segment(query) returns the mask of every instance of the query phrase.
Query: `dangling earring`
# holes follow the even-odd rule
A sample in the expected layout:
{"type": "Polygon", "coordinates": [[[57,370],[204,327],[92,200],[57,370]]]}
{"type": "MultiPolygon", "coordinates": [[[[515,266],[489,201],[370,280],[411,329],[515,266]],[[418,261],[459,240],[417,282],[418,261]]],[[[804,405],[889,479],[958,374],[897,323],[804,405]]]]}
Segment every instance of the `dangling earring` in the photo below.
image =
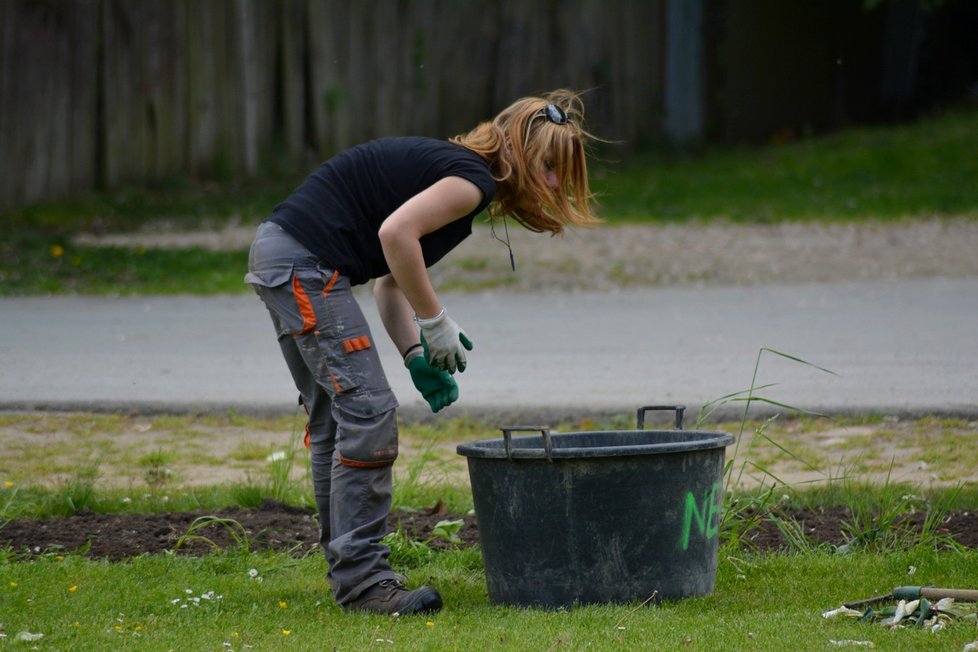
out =
{"type": "Polygon", "coordinates": [[[510,242],[506,218],[504,215],[502,219],[504,227],[505,240],[500,239],[496,234],[494,228],[494,221],[490,221],[490,226],[491,234],[493,238],[507,246],[509,253],[512,271],[515,273],[516,269],[515,264],[515,257],[510,242]]]}

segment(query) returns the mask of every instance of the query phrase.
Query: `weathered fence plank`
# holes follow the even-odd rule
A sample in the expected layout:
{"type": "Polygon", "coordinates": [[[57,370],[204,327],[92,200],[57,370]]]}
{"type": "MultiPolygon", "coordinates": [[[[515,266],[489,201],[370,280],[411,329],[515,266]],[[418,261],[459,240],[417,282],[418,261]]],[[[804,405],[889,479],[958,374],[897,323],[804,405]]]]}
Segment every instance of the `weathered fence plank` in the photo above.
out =
{"type": "Polygon", "coordinates": [[[110,187],[128,181],[156,180],[180,173],[184,165],[183,136],[187,126],[184,95],[186,91],[185,36],[182,12],[185,6],[181,1],[171,4],[142,0],[138,2],[105,2],[102,13],[103,81],[103,181],[110,187]]]}
{"type": "Polygon", "coordinates": [[[4,161],[0,170],[0,205],[16,205],[87,189],[94,184],[95,104],[95,45],[97,41],[96,11],[91,0],[66,1],[62,3],[41,3],[18,0],[5,0],[0,6],[0,149],[4,161]]]}
{"type": "Polygon", "coordinates": [[[308,89],[306,71],[307,29],[308,14],[305,0],[285,0],[277,17],[276,33],[278,48],[275,54],[275,76],[279,83],[270,91],[273,110],[272,123],[280,124],[280,151],[273,154],[292,161],[301,161],[305,151],[307,130],[304,123],[308,89]]]}
{"type": "Polygon", "coordinates": [[[341,85],[341,61],[347,58],[345,52],[350,35],[347,28],[344,12],[347,3],[342,0],[308,0],[307,44],[308,50],[307,74],[310,96],[307,101],[309,112],[307,127],[311,135],[310,144],[316,153],[340,150],[349,143],[340,136],[349,132],[350,112],[343,107],[349,102],[349,91],[341,85]]]}
{"type": "MultiPolygon", "coordinates": [[[[866,118],[889,101],[907,104],[912,84],[900,86],[896,99],[887,99],[874,75],[889,61],[889,70],[927,63],[932,76],[949,55],[928,60],[918,46],[902,46],[897,38],[882,48],[884,19],[895,2],[871,12],[855,0],[703,0],[682,29],[702,37],[702,47],[689,50],[681,68],[673,67],[671,91],[687,93],[668,105],[667,0],[188,0],[0,0],[0,209],[95,188],[145,183],[175,175],[224,178],[260,174],[271,165],[297,167],[373,136],[408,133],[447,137],[467,130],[522,95],[563,87],[585,90],[590,125],[595,133],[617,142],[620,149],[640,147],[663,138],[669,111],[674,135],[728,140],[769,138],[780,130],[827,129],[853,115],[866,118]]],[[[936,10],[978,20],[958,3],[946,3],[936,10]]],[[[919,15],[907,29],[925,28],[919,15]]]]}

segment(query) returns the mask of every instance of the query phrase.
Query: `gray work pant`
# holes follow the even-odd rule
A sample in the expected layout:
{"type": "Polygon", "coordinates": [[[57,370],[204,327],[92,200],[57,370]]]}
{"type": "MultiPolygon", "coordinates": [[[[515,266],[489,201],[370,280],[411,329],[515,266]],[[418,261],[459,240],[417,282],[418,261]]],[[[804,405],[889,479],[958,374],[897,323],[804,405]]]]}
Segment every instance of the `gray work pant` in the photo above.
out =
{"type": "Polygon", "coordinates": [[[245,277],[268,308],[284,358],[309,414],[309,437],[312,479],[321,528],[320,542],[329,566],[328,578],[336,601],[343,605],[357,598],[366,589],[384,579],[396,577],[387,560],[390,550],[380,542],[386,532],[386,520],[391,507],[392,465],[397,455],[396,401],[383,370],[367,324],[346,277],[329,268],[275,224],[267,222],[260,226],[249,255],[249,272],[245,277]]]}

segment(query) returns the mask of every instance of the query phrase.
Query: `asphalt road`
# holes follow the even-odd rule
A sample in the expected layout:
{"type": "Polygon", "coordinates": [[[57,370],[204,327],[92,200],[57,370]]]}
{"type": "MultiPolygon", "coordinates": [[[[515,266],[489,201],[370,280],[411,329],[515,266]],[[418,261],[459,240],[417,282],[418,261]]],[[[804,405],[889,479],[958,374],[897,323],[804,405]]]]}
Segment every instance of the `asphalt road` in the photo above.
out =
{"type": "MultiPolygon", "coordinates": [[[[506,294],[502,292],[442,296],[445,306],[476,343],[466,372],[458,375],[461,399],[441,415],[472,415],[512,423],[516,420],[553,421],[561,418],[614,413],[631,414],[641,405],[682,402],[691,410],[751,386],[759,353],[764,346],[833,371],[833,375],[768,352],[761,354],[755,386],[775,384],[756,393],[771,400],[810,410],[834,413],[935,414],[978,416],[978,278],[779,286],[636,289],[610,293],[506,294]]],[[[237,296],[108,298],[68,297],[0,299],[0,410],[55,409],[269,413],[293,411],[296,396],[262,303],[252,295],[237,296]]],[[[364,294],[361,299],[405,419],[430,416],[382,329],[372,300],[364,294]]],[[[744,406],[728,404],[724,411],[738,413],[744,406]]]]}

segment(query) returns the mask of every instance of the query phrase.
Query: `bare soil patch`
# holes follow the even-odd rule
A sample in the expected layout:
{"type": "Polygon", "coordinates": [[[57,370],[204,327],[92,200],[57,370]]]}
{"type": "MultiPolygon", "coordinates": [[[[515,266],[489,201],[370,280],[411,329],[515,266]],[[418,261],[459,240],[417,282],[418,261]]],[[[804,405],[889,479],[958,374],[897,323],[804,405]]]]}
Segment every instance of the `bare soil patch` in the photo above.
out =
{"type": "MultiPolygon", "coordinates": [[[[199,555],[240,547],[241,527],[247,537],[247,549],[254,551],[289,551],[301,555],[318,550],[319,527],[315,512],[267,499],[258,509],[232,508],[210,511],[194,511],[151,514],[99,514],[85,510],[68,517],[55,517],[40,519],[15,519],[0,526],[0,548],[8,546],[15,552],[33,555],[56,553],[78,553],[88,557],[120,560],[144,554],[156,554],[171,550],[178,554],[199,555]],[[211,525],[193,529],[196,536],[178,545],[197,519],[211,517],[211,525]],[[236,525],[223,525],[218,519],[232,520],[236,525]]],[[[464,525],[459,534],[464,546],[478,543],[478,531],[474,517],[452,515],[437,507],[423,512],[396,512],[389,515],[388,531],[400,530],[413,539],[423,541],[429,539],[436,524],[445,519],[464,519],[464,525]]],[[[428,545],[436,549],[451,545],[441,539],[436,539],[428,545]]]]}
{"type": "MultiPolygon", "coordinates": [[[[846,543],[845,524],[852,522],[853,518],[848,508],[839,506],[813,509],[778,510],[777,518],[783,521],[796,523],[809,542],[816,546],[827,544],[837,546],[846,543]]],[[[960,510],[947,513],[937,530],[936,534],[967,548],[978,548],[978,512],[970,510],[960,510]]],[[[789,549],[788,539],[772,519],[762,521],[759,525],[748,532],[744,540],[745,545],[760,551],[776,551],[789,549]]],[[[907,533],[919,532],[923,529],[926,516],[924,512],[917,512],[906,516],[892,527],[907,533]]]]}
{"type": "MultiPolygon", "coordinates": [[[[317,552],[319,531],[315,516],[311,511],[268,500],[257,509],[234,508],[209,512],[200,511],[153,514],[98,514],[86,511],[65,518],[17,519],[0,526],[0,547],[8,546],[15,552],[27,555],[78,553],[88,557],[121,560],[144,554],[157,554],[169,551],[187,555],[199,555],[240,547],[240,532],[217,523],[194,532],[209,540],[196,539],[178,547],[178,543],[198,518],[208,516],[232,520],[242,527],[247,536],[249,550],[291,552],[298,555],[317,552]]],[[[445,519],[462,519],[464,524],[459,534],[463,547],[479,544],[479,531],[475,516],[450,514],[437,507],[423,512],[396,512],[387,521],[390,532],[399,529],[415,540],[428,541],[436,524],[445,519]]],[[[844,507],[782,511],[778,518],[796,521],[813,545],[841,545],[846,542],[843,524],[852,517],[844,507]]],[[[960,511],[947,514],[938,532],[967,548],[978,548],[978,512],[960,511]]],[[[776,551],[788,548],[788,542],[773,521],[765,521],[747,533],[744,541],[749,547],[761,551],[776,551]]],[[[918,530],[923,526],[924,514],[907,516],[901,526],[909,531],[918,530]]],[[[435,549],[451,546],[439,538],[428,544],[435,549]]]]}

